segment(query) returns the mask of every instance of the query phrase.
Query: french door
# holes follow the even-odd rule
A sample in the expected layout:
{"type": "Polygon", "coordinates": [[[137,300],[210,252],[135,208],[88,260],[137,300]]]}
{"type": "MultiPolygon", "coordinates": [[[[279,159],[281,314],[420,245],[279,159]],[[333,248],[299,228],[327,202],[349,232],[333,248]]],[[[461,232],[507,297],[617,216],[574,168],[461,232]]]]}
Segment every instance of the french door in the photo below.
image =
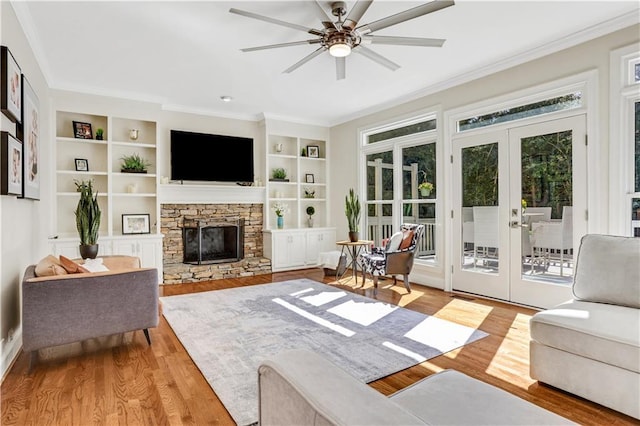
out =
{"type": "Polygon", "coordinates": [[[452,289],[542,308],[547,308],[571,298],[571,286],[580,237],[587,232],[586,215],[587,198],[586,177],[585,115],[580,115],[523,126],[459,137],[453,139],[453,261],[452,289]]]}

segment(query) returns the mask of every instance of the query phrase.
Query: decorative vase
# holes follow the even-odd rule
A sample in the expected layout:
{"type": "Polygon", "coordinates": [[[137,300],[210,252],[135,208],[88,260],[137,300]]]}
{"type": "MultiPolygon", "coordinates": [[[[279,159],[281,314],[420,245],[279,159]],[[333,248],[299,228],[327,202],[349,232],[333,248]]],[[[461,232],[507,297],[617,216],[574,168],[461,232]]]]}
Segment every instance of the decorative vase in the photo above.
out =
{"type": "Polygon", "coordinates": [[[277,216],[277,228],[279,229],[283,229],[284,225],[284,217],[282,216],[277,216]]]}
{"type": "Polygon", "coordinates": [[[88,245],[84,245],[80,244],[79,249],[80,255],[82,259],[93,259],[97,258],[99,245],[98,244],[88,245]]]}
{"type": "Polygon", "coordinates": [[[421,191],[420,192],[421,196],[426,197],[430,196],[431,190],[424,188],[419,190],[421,191]]]}
{"type": "Polygon", "coordinates": [[[131,140],[137,140],[139,136],[139,130],[137,129],[131,129],[129,132],[129,136],[131,140]]]}
{"type": "Polygon", "coordinates": [[[349,240],[352,242],[358,242],[359,240],[359,234],[358,232],[354,232],[350,231],[348,235],[349,235],[349,240]]]}

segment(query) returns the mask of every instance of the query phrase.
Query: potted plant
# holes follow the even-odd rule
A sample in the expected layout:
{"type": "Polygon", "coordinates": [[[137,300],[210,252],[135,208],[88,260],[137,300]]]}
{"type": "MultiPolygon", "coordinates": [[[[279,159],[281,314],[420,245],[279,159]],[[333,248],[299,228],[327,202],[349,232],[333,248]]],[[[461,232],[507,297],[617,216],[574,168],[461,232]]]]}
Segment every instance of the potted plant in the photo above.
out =
{"type": "Polygon", "coordinates": [[[419,184],[418,188],[420,192],[420,195],[424,197],[428,197],[431,193],[434,187],[433,183],[427,181],[427,175],[425,171],[420,171],[423,176],[423,181],[419,184]]]}
{"type": "Polygon", "coordinates": [[[283,168],[274,168],[272,171],[272,180],[282,181],[286,181],[287,173],[285,169],[283,168]]]}
{"type": "Polygon", "coordinates": [[[79,248],[81,257],[85,259],[89,258],[93,259],[97,256],[98,250],[98,246],[97,241],[101,218],[101,211],[97,199],[98,194],[93,192],[93,180],[83,181],[75,181],[76,188],[80,195],[79,201],[75,211],[76,225],[80,239],[80,244],[79,248]]]}
{"type": "Polygon", "coordinates": [[[96,131],[96,140],[103,140],[104,130],[102,128],[98,128],[96,131]]]}
{"type": "Polygon", "coordinates": [[[345,196],[345,214],[347,218],[349,231],[349,238],[351,242],[357,242],[359,239],[359,234],[358,236],[361,208],[361,206],[358,197],[355,193],[354,189],[352,187],[349,191],[349,195],[345,196]]]}
{"type": "Polygon", "coordinates": [[[307,187],[305,187],[304,190],[304,197],[307,198],[315,198],[315,190],[311,188],[307,187]]]}
{"type": "Polygon", "coordinates": [[[150,163],[145,160],[138,154],[134,152],[134,154],[121,157],[122,162],[121,165],[121,172],[128,173],[147,173],[147,167],[151,165],[150,163]]]}
{"type": "Polygon", "coordinates": [[[312,217],[315,213],[315,208],[312,206],[308,206],[306,209],[306,213],[308,216],[308,227],[311,228],[313,227],[313,217],[312,217]]]}

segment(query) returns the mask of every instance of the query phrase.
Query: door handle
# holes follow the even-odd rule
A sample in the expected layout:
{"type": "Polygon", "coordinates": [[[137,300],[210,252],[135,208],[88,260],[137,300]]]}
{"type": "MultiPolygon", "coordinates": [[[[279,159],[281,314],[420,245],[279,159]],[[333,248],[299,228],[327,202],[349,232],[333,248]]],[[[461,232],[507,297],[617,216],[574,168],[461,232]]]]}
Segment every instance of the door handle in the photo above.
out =
{"type": "Polygon", "coordinates": [[[511,221],[510,223],[510,227],[513,228],[519,228],[520,226],[520,225],[519,221],[511,221]]]}

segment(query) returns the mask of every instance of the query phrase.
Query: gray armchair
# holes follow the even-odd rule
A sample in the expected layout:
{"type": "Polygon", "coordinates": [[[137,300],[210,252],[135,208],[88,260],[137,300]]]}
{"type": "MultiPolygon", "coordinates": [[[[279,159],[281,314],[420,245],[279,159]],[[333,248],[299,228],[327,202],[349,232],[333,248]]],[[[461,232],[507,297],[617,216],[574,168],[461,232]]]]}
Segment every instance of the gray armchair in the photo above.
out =
{"type": "Polygon", "coordinates": [[[424,233],[425,227],[421,224],[403,224],[400,231],[395,234],[390,238],[385,247],[376,247],[372,248],[371,252],[363,253],[360,259],[363,266],[363,277],[367,272],[371,274],[374,282],[374,294],[377,293],[379,275],[392,275],[394,280],[394,286],[396,283],[396,275],[403,275],[405,287],[410,294],[411,290],[409,280],[409,275],[412,269],[419,242],[424,233]]]}

